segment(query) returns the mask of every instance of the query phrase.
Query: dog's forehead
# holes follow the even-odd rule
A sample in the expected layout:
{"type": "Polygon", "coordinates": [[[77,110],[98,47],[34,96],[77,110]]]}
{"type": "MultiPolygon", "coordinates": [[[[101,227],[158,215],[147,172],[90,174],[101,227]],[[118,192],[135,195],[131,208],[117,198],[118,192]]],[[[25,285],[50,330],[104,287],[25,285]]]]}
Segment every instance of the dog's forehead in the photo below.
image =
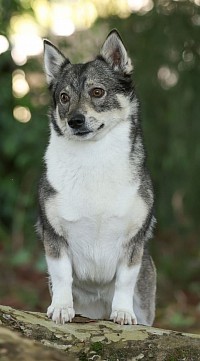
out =
{"type": "Polygon", "coordinates": [[[64,70],[62,76],[62,81],[67,83],[67,84],[77,88],[78,87],[80,86],[81,74],[81,64],[69,64],[64,70]]]}
{"type": "Polygon", "coordinates": [[[102,81],[105,82],[106,82],[107,78],[112,78],[112,73],[109,68],[109,67],[104,64],[103,62],[96,60],[86,64],[88,65],[87,66],[85,70],[84,72],[83,70],[83,76],[85,76],[86,83],[87,82],[96,82],[96,81],[101,83],[102,81]]]}
{"type": "Polygon", "coordinates": [[[109,79],[107,78],[111,79],[112,73],[109,74],[109,69],[101,62],[94,60],[95,61],[88,62],[84,64],[71,64],[71,66],[66,69],[64,76],[65,79],[68,84],[76,88],[76,89],[81,88],[88,85],[98,83],[105,83],[109,79]]]}

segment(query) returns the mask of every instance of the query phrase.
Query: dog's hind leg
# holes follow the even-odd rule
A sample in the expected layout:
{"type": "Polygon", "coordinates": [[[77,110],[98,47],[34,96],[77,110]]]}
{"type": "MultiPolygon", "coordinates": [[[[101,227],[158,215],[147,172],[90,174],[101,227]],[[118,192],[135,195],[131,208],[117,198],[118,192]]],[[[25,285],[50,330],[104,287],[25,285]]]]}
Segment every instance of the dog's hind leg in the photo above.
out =
{"type": "Polygon", "coordinates": [[[156,270],[152,259],[147,250],[145,249],[143,254],[142,263],[135,289],[133,302],[134,306],[135,313],[137,317],[138,324],[146,325],[151,326],[153,323],[155,315],[155,306],[156,284],[156,270]]]}

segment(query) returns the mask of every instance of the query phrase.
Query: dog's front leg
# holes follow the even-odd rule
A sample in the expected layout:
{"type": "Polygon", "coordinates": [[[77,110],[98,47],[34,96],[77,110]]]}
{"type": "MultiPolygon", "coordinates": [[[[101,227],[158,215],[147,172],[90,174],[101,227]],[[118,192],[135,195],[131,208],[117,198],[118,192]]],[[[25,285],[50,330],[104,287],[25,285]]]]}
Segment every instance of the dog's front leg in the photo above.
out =
{"type": "Polygon", "coordinates": [[[60,253],[59,257],[56,258],[46,254],[46,259],[49,273],[51,281],[52,291],[52,300],[51,305],[48,307],[47,314],[50,319],[51,317],[54,322],[59,323],[71,322],[74,316],[75,316],[75,312],[73,307],[72,286],[72,267],[70,259],[66,250],[60,253]]]}
{"type": "Polygon", "coordinates": [[[137,324],[137,319],[133,307],[133,299],[134,291],[140,269],[141,265],[141,257],[137,261],[128,265],[126,261],[124,260],[120,263],[117,269],[116,275],[115,288],[112,304],[112,310],[110,318],[115,322],[121,324],[121,325],[126,324],[137,324]]]}
{"type": "Polygon", "coordinates": [[[133,300],[134,290],[139,272],[141,264],[138,264],[129,266],[125,264],[121,264],[117,271],[116,278],[114,295],[112,303],[112,312],[110,317],[114,322],[122,324],[137,324],[137,319],[134,312],[133,307],[133,300]]]}

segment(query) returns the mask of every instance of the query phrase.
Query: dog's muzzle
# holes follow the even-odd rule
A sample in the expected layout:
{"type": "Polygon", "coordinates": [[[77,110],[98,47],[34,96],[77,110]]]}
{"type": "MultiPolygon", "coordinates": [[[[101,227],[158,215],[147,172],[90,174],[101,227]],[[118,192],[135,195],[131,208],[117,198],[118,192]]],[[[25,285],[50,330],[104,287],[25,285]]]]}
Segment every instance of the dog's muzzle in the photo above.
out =
{"type": "Polygon", "coordinates": [[[68,122],[68,124],[73,130],[74,135],[81,136],[83,136],[91,132],[91,130],[90,130],[86,127],[85,116],[79,113],[77,113],[73,115],[68,122]]]}

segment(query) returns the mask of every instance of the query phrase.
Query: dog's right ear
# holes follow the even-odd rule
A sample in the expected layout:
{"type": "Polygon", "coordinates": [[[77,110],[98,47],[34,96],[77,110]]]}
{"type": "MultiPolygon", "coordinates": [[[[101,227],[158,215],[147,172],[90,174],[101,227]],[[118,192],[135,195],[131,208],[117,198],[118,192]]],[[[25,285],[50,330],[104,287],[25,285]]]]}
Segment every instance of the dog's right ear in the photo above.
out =
{"type": "Polygon", "coordinates": [[[126,75],[130,75],[132,71],[133,67],[131,61],[131,60],[128,55],[126,49],[118,32],[116,29],[113,29],[108,35],[101,49],[100,53],[101,55],[108,64],[112,67],[114,71],[120,71],[124,73],[126,75]]]}
{"type": "Polygon", "coordinates": [[[44,68],[46,75],[47,83],[50,84],[56,77],[63,63],[70,63],[70,62],[54,45],[49,41],[45,39],[44,42],[44,68]]]}

